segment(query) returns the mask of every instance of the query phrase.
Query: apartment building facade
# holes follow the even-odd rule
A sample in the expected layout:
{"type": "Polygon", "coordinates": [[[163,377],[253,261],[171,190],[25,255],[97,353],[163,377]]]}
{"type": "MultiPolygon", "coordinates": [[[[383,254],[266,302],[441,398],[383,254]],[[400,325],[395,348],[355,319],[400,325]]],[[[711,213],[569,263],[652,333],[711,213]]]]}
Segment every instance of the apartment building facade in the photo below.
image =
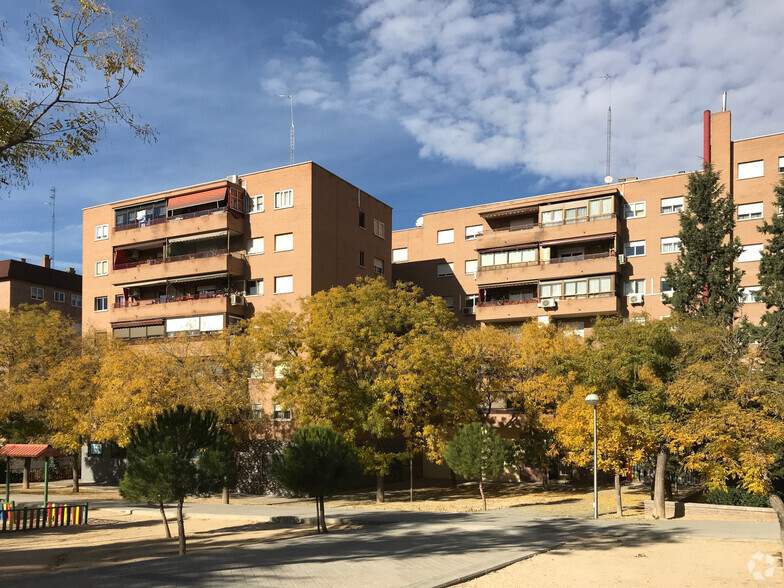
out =
{"type": "MultiPolygon", "coordinates": [[[[678,212],[683,209],[688,174],[681,172],[673,175],[649,179],[627,178],[603,186],[425,214],[414,228],[392,232],[393,279],[417,282],[429,294],[442,296],[464,324],[485,324],[513,327],[527,321],[554,324],[583,335],[599,316],[662,318],[672,312],[662,299],[671,290],[663,278],[666,262],[674,263],[680,250],[678,212]]],[[[735,232],[745,247],[736,265],[744,271],[744,315],[757,321],[765,308],[753,298],[758,286],[758,261],[765,241],[757,229],[762,220],[775,214],[773,189],[784,172],[784,133],[732,142],[730,112],[705,113],[704,157],[719,171],[726,191],[735,197],[737,226],[735,232]]]]}
{"type": "Polygon", "coordinates": [[[0,309],[7,310],[17,307],[22,304],[36,304],[47,303],[50,308],[60,311],[77,330],[81,329],[82,311],[82,277],[76,273],[75,268],[68,268],[65,272],[51,267],[51,259],[49,255],[43,255],[41,265],[29,264],[26,259],[0,261],[0,309]]]}

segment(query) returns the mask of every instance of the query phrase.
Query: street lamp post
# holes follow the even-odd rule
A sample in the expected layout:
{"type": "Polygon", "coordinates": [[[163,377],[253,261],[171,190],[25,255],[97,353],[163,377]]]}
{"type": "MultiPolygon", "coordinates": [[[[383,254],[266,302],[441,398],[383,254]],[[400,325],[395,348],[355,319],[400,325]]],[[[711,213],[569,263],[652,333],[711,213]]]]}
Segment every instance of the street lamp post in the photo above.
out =
{"type": "Polygon", "coordinates": [[[597,444],[597,406],[601,400],[597,394],[590,394],[586,396],[585,401],[593,407],[593,423],[594,427],[593,438],[593,463],[594,485],[594,500],[593,505],[594,515],[593,519],[598,519],[598,489],[597,444]]]}

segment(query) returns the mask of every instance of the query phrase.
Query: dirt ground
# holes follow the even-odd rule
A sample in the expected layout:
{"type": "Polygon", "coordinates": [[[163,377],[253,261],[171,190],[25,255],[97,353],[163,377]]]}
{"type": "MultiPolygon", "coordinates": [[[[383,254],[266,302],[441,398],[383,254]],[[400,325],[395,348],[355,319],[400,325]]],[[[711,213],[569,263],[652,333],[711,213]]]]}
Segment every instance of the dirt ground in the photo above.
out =
{"type": "Polygon", "coordinates": [[[462,588],[514,588],[526,586],[547,587],[621,586],[734,587],[743,586],[782,586],[781,558],[776,543],[756,542],[739,542],[703,539],[682,539],[675,542],[638,545],[613,537],[589,536],[566,544],[560,548],[530,558],[461,585],[462,588]]]}

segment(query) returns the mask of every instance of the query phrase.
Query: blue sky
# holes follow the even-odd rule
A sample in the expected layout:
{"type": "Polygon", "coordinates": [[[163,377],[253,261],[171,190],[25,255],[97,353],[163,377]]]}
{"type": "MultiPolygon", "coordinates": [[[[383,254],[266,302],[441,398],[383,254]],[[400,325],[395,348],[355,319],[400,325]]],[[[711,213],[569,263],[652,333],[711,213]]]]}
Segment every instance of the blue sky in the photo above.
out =
{"type": "MultiPolygon", "coordinates": [[[[651,2],[628,0],[355,0],[282,2],[117,0],[109,2],[115,12],[141,18],[146,34],[146,71],[123,96],[143,120],[158,131],[158,143],[142,144],[124,127],[109,128],[91,158],[32,168],[30,187],[0,195],[0,259],[25,257],[36,262],[50,250],[51,209],[47,204],[51,186],[57,189],[56,268],[81,267],[81,209],[88,206],[287,164],[289,160],[289,104],[277,94],[294,93],[297,161],[315,161],[394,207],[394,229],[411,227],[420,213],[600,184],[605,174],[606,112],[610,98],[605,74],[612,74],[613,139],[612,176],[652,177],[700,167],[702,110],[721,108],[721,92],[728,90],[734,139],[784,131],[782,112],[784,45],[780,41],[784,3],[767,0],[662,0],[651,2]]],[[[1,0],[0,19],[6,23],[0,53],[0,76],[16,87],[26,82],[28,46],[24,21],[28,13],[48,11],[48,2],[1,0]]]]}

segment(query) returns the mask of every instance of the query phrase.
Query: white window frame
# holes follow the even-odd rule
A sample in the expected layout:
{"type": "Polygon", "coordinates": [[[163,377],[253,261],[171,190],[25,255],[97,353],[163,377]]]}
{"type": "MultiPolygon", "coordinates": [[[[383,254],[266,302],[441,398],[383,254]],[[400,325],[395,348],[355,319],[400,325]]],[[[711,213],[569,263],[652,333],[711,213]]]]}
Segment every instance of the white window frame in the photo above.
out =
{"type": "Polygon", "coordinates": [[[742,180],[756,178],[764,176],[764,160],[758,160],[738,163],[737,168],[737,179],[742,180]]]}
{"type": "Polygon", "coordinates": [[[624,205],[624,219],[644,218],[646,215],[646,201],[640,201],[628,203],[624,205]]]}
{"type": "Polygon", "coordinates": [[[108,224],[104,224],[95,226],[95,241],[107,240],[109,238],[108,231],[108,224]]]}
{"type": "Polygon", "coordinates": [[[264,194],[249,196],[248,214],[254,214],[264,212],[264,194]]]}
{"type": "Polygon", "coordinates": [[[661,276],[660,281],[660,293],[665,294],[671,294],[674,292],[674,288],[666,282],[666,278],[661,276]],[[667,288],[665,290],[665,284],[667,288]]]}
{"type": "Polygon", "coordinates": [[[779,156],[778,161],[778,172],[780,173],[784,173],[784,156],[779,156]]]}
{"type": "Polygon", "coordinates": [[[251,420],[262,420],[264,415],[263,410],[263,403],[251,403],[251,420]]]}
{"type": "Polygon", "coordinates": [[[408,247],[403,248],[397,248],[392,250],[392,263],[408,262],[408,247]]]}
{"type": "Polygon", "coordinates": [[[94,276],[98,277],[100,276],[104,276],[108,275],[108,260],[103,260],[95,262],[95,271],[94,276]]]}
{"type": "Polygon", "coordinates": [[[274,209],[277,210],[293,207],[293,189],[288,189],[286,190],[276,191],[274,194],[274,209]]]}
{"type": "Polygon", "coordinates": [[[764,214],[763,207],[763,202],[755,202],[757,203],[741,204],[737,206],[737,221],[743,221],[757,219],[762,219],[764,214]]]}
{"type": "Polygon", "coordinates": [[[635,294],[640,294],[645,295],[646,286],[644,277],[640,279],[636,278],[625,280],[624,287],[624,295],[629,296],[635,294]]]}
{"type": "Polygon", "coordinates": [[[65,292],[61,291],[55,291],[54,294],[54,302],[63,303],[65,303],[65,292]]]}
{"type": "Polygon", "coordinates": [[[752,286],[748,287],[743,287],[743,293],[742,304],[749,304],[759,302],[756,298],[756,294],[761,290],[761,286],[752,286]]]}
{"type": "Polygon", "coordinates": [[[259,255],[264,253],[264,237],[256,237],[248,240],[246,247],[246,255],[259,255]]]}
{"type": "Polygon", "coordinates": [[[384,276],[385,274],[384,260],[374,257],[373,262],[373,272],[380,276],[384,276]]]}
{"type": "Polygon", "coordinates": [[[385,223],[374,218],[374,235],[382,239],[385,239],[385,223]]]}
{"type": "Polygon", "coordinates": [[[474,259],[469,260],[465,260],[465,275],[473,275],[477,273],[478,267],[478,260],[474,259]]]}
{"type": "Polygon", "coordinates": [[[273,408],[272,419],[275,421],[292,421],[292,416],[291,409],[285,408],[280,404],[275,404],[273,408]]]}
{"type": "Polygon", "coordinates": [[[751,244],[749,245],[744,245],[742,250],[737,260],[740,263],[760,261],[762,253],[764,249],[764,244],[751,244]]]}
{"type": "Polygon", "coordinates": [[[681,252],[681,240],[677,237],[663,237],[661,239],[661,243],[660,254],[676,254],[681,252]],[[674,245],[673,250],[669,250],[665,251],[665,247],[669,248],[674,245]]]}
{"type": "Polygon", "coordinates": [[[274,251],[277,252],[293,251],[294,247],[293,233],[289,233],[277,234],[274,237],[274,251]]]}
{"type": "Polygon", "coordinates": [[[94,312],[108,312],[108,296],[99,296],[94,298],[94,312]],[[99,303],[100,300],[103,303],[99,303]],[[102,306],[104,308],[98,308],[102,306]]]}
{"type": "Polygon", "coordinates": [[[627,258],[645,256],[646,254],[646,243],[645,239],[640,241],[636,241],[624,243],[624,253],[627,258]],[[642,252],[638,252],[641,247],[642,252]],[[632,253],[628,252],[632,249],[632,253]]]}
{"type": "Polygon", "coordinates": [[[283,276],[276,276],[274,279],[274,286],[275,290],[274,294],[288,294],[293,293],[294,289],[293,284],[293,275],[285,275],[283,276]]]}
{"type": "Polygon", "coordinates": [[[44,288],[39,287],[35,286],[31,286],[30,291],[30,297],[34,300],[38,300],[42,301],[45,297],[45,293],[44,288]]]}
{"type": "Polygon", "coordinates": [[[254,296],[264,296],[264,282],[263,278],[258,279],[248,280],[246,284],[246,291],[245,295],[249,297],[254,296]],[[249,285],[254,282],[256,285],[256,293],[251,295],[249,285]]]}
{"type": "Polygon", "coordinates": [[[437,243],[438,245],[454,243],[454,229],[445,229],[437,231],[437,243]]]}
{"type": "Polygon", "coordinates": [[[454,263],[452,262],[437,264],[437,278],[454,277],[454,263]]]}
{"type": "Polygon", "coordinates": [[[483,234],[483,225],[479,224],[480,225],[471,225],[465,227],[465,240],[475,240],[483,234]]]}
{"type": "Polygon", "coordinates": [[[663,215],[672,214],[676,214],[680,212],[684,209],[684,196],[679,196],[677,197],[665,198],[661,199],[660,206],[660,214],[663,215]]]}
{"type": "Polygon", "coordinates": [[[82,306],[82,299],[81,295],[73,294],[71,294],[71,306],[81,308],[82,306]]]}

